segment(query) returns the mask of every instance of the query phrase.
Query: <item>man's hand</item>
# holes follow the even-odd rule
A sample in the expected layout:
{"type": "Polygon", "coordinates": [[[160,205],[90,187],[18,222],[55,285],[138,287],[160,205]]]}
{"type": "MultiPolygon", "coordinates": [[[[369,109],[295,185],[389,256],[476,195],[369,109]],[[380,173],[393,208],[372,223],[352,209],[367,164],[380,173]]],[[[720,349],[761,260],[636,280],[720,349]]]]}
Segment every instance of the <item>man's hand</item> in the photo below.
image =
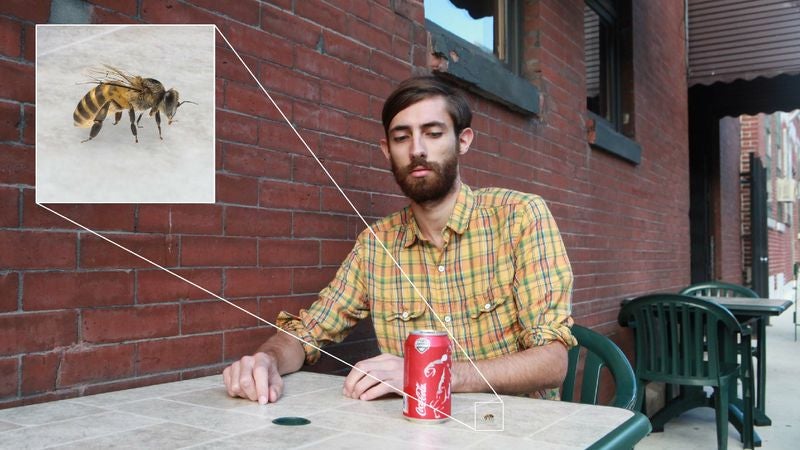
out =
{"type": "Polygon", "coordinates": [[[403,358],[388,354],[381,355],[358,362],[348,375],[344,382],[343,395],[354,399],[371,400],[390,393],[399,393],[385,384],[387,383],[401,392],[403,388],[404,364],[403,358]],[[363,371],[373,376],[366,376],[363,371]]]}
{"type": "Polygon", "coordinates": [[[224,381],[228,394],[232,397],[243,397],[264,404],[278,401],[283,391],[283,381],[278,371],[276,362],[274,357],[266,353],[258,352],[251,356],[245,356],[224,369],[223,374],[224,381]]]}

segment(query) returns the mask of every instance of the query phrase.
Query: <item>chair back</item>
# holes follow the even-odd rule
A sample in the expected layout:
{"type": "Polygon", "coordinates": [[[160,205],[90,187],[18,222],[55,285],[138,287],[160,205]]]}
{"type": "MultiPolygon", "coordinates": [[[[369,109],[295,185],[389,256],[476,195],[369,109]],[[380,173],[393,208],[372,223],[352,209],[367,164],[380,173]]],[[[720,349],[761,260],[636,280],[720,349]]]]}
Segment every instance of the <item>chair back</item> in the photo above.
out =
{"type": "Polygon", "coordinates": [[[637,399],[637,392],[636,377],[630,364],[624,353],[607,337],[579,325],[573,325],[572,332],[579,345],[569,350],[568,355],[568,372],[561,389],[561,398],[565,401],[575,401],[586,404],[597,404],[599,387],[600,374],[603,367],[607,367],[614,379],[615,387],[615,394],[609,405],[634,410],[637,399]],[[581,387],[580,397],[575,399],[576,378],[581,354],[585,354],[581,387]]]}
{"type": "Polygon", "coordinates": [[[636,334],[635,345],[636,357],[635,361],[636,374],[640,380],[657,381],[680,385],[719,386],[720,376],[729,373],[737,367],[736,351],[738,343],[737,335],[743,331],[737,320],[729,310],[711,300],[678,294],[654,294],[636,298],[623,305],[619,317],[621,325],[633,328],[636,334]]]}
{"type": "Polygon", "coordinates": [[[710,281],[691,285],[683,289],[680,294],[686,295],[710,297],[736,297],[759,298],[760,296],[754,291],[744,286],[717,281],[710,281]]]}

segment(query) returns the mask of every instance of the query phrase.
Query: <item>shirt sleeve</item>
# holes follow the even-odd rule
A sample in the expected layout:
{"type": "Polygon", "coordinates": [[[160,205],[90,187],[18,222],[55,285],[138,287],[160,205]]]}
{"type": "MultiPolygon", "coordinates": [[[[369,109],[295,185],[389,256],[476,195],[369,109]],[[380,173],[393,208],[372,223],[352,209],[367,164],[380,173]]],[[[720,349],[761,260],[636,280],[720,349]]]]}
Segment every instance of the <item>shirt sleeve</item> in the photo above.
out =
{"type": "Polygon", "coordinates": [[[570,264],[559,230],[551,213],[542,199],[537,196],[519,211],[518,241],[514,251],[516,267],[514,285],[519,312],[519,319],[523,327],[523,332],[520,337],[522,347],[527,348],[544,345],[556,341],[563,343],[568,349],[578,344],[571,332],[573,321],[571,317],[571,303],[573,276],[570,264]]]}
{"type": "Polygon", "coordinates": [[[360,243],[356,245],[341,265],[331,283],[320,292],[319,297],[308,309],[301,309],[297,316],[281,310],[275,325],[302,340],[306,363],[313,364],[320,358],[319,348],[329,343],[341,342],[358,322],[369,315],[369,308],[365,298],[365,292],[362,274],[362,268],[359,255],[360,243]]]}

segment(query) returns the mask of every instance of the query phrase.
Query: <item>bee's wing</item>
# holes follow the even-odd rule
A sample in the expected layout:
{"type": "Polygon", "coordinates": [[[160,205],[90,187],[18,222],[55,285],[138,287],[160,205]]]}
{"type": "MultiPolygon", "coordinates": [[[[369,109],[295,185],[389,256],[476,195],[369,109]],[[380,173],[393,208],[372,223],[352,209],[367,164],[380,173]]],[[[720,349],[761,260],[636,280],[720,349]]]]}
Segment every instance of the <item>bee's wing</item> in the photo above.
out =
{"type": "Polygon", "coordinates": [[[136,81],[136,77],[127,73],[122,70],[106,64],[101,67],[92,67],[87,70],[87,76],[91,79],[93,83],[104,84],[109,84],[139,91],[141,87],[136,81]]]}

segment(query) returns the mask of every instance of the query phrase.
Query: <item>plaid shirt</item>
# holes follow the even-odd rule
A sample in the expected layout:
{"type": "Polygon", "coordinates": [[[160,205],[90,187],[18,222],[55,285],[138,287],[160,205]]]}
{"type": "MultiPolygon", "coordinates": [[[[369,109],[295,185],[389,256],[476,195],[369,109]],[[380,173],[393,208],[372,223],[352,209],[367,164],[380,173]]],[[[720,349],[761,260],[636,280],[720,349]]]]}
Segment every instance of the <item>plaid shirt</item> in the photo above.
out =
{"type": "MultiPolygon", "coordinates": [[[[440,318],[441,324],[367,229],[363,231],[331,283],[322,290],[318,300],[297,316],[281,311],[276,324],[305,341],[319,346],[343,340],[359,320],[371,316],[381,352],[402,356],[405,337],[413,330],[445,328],[474,360],[490,359],[559,340],[569,348],[577,344],[571,333],[571,295],[573,278],[569,261],[556,224],[544,201],[538,196],[497,188],[473,190],[462,183],[454,210],[442,234],[444,245],[440,250],[424,239],[408,207],[377,222],[372,228],[440,318]]],[[[305,344],[306,362],[315,363],[321,352],[305,344]]],[[[467,360],[457,345],[453,347],[453,360],[467,360]]]]}

